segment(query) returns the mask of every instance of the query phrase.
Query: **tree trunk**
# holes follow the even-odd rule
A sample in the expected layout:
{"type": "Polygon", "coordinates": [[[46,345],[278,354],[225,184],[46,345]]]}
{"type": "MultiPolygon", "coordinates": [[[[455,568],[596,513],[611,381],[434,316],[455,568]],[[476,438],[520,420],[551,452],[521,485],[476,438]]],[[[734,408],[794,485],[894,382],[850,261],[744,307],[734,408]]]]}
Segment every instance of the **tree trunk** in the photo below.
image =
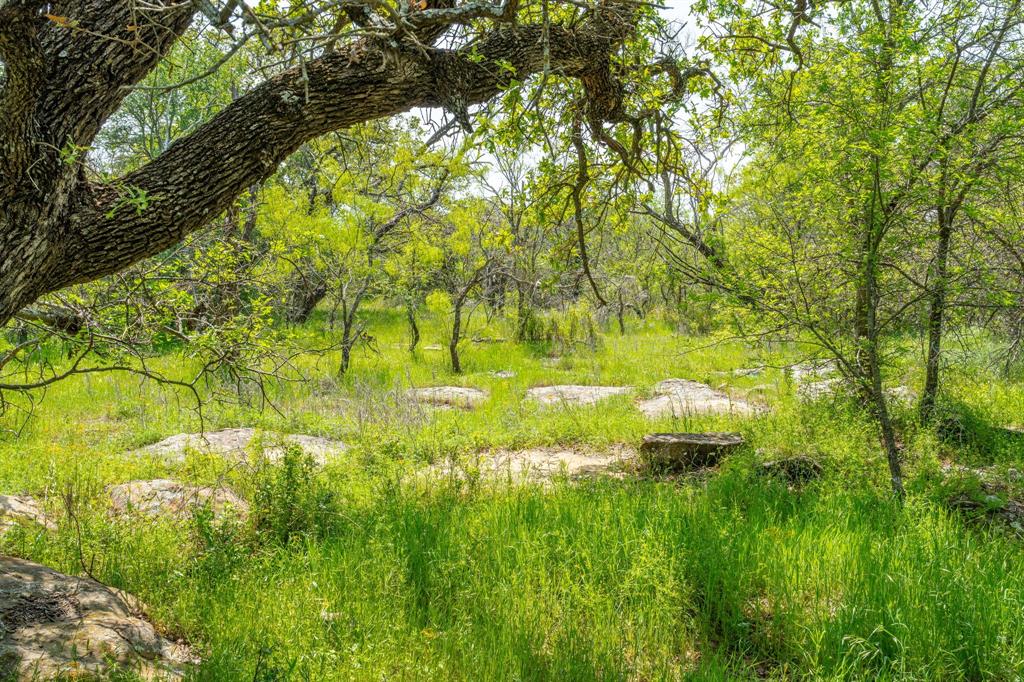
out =
{"type": "Polygon", "coordinates": [[[352,343],[347,328],[341,345],[342,357],[339,369],[339,375],[342,376],[346,374],[350,367],[352,343]]]}
{"type": "Polygon", "coordinates": [[[416,319],[415,306],[412,301],[407,301],[405,306],[410,332],[410,338],[409,353],[415,352],[420,340],[420,333],[416,319]]]}
{"type": "Polygon", "coordinates": [[[617,317],[620,334],[624,336],[626,334],[626,330],[624,321],[625,305],[622,291],[620,289],[618,293],[617,310],[617,317]]]}
{"type": "Polygon", "coordinates": [[[521,343],[528,340],[529,330],[533,317],[532,296],[528,292],[531,286],[523,282],[517,281],[516,329],[516,341],[521,343]]]}
{"type": "Polygon", "coordinates": [[[925,382],[919,406],[919,414],[922,421],[928,421],[933,413],[939,388],[942,338],[948,286],[948,258],[953,232],[951,209],[940,207],[938,211],[938,242],[935,255],[935,274],[929,297],[928,335],[925,382]]]}
{"type": "Polygon", "coordinates": [[[312,282],[307,278],[297,278],[293,285],[290,289],[286,309],[286,320],[292,324],[303,324],[307,322],[318,304],[327,296],[328,287],[324,281],[312,282]]]}
{"type": "Polygon", "coordinates": [[[879,162],[876,156],[873,178],[872,196],[864,227],[861,277],[857,291],[857,316],[859,336],[854,368],[866,390],[869,405],[880,429],[881,441],[887,460],[893,492],[901,502],[905,499],[899,451],[883,387],[879,347],[878,308],[879,304],[878,275],[881,245],[885,232],[887,215],[883,209],[884,205],[879,162]]]}
{"type": "Polygon", "coordinates": [[[453,321],[452,332],[449,344],[449,349],[452,371],[457,374],[461,374],[462,370],[458,347],[461,337],[462,332],[461,328],[462,324],[461,316],[464,299],[463,297],[457,297],[453,303],[453,321]]]}

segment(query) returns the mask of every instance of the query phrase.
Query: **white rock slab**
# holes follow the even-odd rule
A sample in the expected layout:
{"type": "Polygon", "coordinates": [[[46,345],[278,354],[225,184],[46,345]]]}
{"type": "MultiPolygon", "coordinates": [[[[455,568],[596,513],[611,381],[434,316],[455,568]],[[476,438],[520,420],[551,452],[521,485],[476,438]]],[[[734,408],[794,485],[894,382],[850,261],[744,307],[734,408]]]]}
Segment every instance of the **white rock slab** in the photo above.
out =
{"type": "Polygon", "coordinates": [[[216,517],[231,513],[241,517],[247,516],[249,508],[247,503],[232,492],[222,488],[201,487],[188,485],[172,479],[156,479],[152,480],[137,480],[109,487],[109,493],[112,513],[119,516],[138,514],[151,517],[165,516],[183,518],[191,516],[196,510],[208,506],[216,517]]]}
{"type": "Polygon", "coordinates": [[[705,384],[685,379],[669,379],[658,383],[654,388],[655,397],[641,402],[637,406],[647,418],[657,418],[669,416],[678,417],[695,414],[726,414],[749,415],[754,414],[758,411],[755,406],[741,399],[734,398],[705,384]]]}
{"type": "Polygon", "coordinates": [[[24,495],[0,495],[0,535],[20,525],[33,525],[40,526],[49,530],[55,530],[56,526],[48,517],[37,500],[30,496],[24,495]]]}
{"type": "Polygon", "coordinates": [[[507,480],[514,483],[531,482],[544,482],[561,475],[574,478],[604,475],[621,478],[632,465],[636,455],[635,451],[621,446],[614,446],[598,451],[558,448],[535,448],[520,450],[500,450],[480,453],[457,463],[447,462],[430,467],[429,473],[437,475],[453,475],[462,478],[477,474],[489,480],[507,480]]]}
{"type": "Polygon", "coordinates": [[[546,405],[559,404],[567,404],[581,406],[593,405],[602,400],[618,395],[629,394],[633,387],[613,386],[578,385],[556,385],[531,388],[526,393],[527,398],[546,405]]]}
{"type": "Polygon", "coordinates": [[[130,595],[87,578],[66,575],[44,566],[13,557],[0,557],[0,668],[0,673],[18,680],[89,679],[108,679],[111,674],[132,671],[144,680],[180,680],[199,661],[188,647],[163,637],[145,617],[143,604],[130,595]]]}
{"type": "Polygon", "coordinates": [[[488,395],[485,391],[473,388],[454,386],[436,386],[411,389],[406,393],[410,398],[418,403],[444,407],[454,407],[464,409],[471,409],[479,406],[487,399],[488,395]]]}
{"type": "MultiPolygon", "coordinates": [[[[221,456],[231,459],[243,460],[257,433],[256,429],[246,427],[199,433],[176,434],[158,442],[133,451],[132,455],[154,456],[178,463],[183,462],[188,452],[193,451],[221,456]]],[[[284,454],[288,445],[298,445],[320,465],[348,449],[344,443],[316,436],[297,434],[261,433],[262,454],[272,461],[278,461],[284,454]]]]}

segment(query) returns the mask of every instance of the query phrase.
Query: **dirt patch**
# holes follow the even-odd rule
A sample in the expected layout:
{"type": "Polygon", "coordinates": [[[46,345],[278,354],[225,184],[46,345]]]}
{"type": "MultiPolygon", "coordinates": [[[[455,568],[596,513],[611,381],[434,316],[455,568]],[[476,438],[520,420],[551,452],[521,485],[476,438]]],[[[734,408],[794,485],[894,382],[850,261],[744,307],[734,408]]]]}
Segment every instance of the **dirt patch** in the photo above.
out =
{"type": "Polygon", "coordinates": [[[145,619],[141,604],[130,595],[88,579],[66,575],[41,565],[10,557],[0,557],[0,677],[21,680],[105,678],[116,671],[133,671],[144,680],[182,680],[190,667],[199,662],[187,646],[166,639],[145,619]]]}
{"type": "Polygon", "coordinates": [[[611,397],[630,393],[633,389],[627,386],[572,385],[555,385],[551,386],[537,387],[529,389],[526,394],[527,398],[546,405],[563,404],[582,406],[593,405],[600,401],[611,397]]]}

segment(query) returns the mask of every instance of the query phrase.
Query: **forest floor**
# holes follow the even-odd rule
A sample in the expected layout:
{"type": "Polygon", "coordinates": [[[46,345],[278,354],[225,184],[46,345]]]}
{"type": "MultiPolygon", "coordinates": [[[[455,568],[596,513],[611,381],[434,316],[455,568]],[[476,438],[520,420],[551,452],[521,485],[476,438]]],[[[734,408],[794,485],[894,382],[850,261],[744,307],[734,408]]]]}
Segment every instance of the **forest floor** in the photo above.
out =
{"type": "MultiPolygon", "coordinates": [[[[784,678],[847,679],[1014,679],[1024,675],[1024,531],[998,514],[1023,498],[1024,440],[1001,428],[1024,422],[1024,382],[997,377],[978,356],[948,375],[942,435],[916,425],[912,400],[894,402],[910,490],[904,506],[893,501],[874,428],[849,399],[831,394],[800,400],[787,367],[806,358],[795,346],[755,348],[736,341],[677,336],[655,321],[600,335],[596,348],[513,344],[502,323],[476,326],[464,346],[464,375],[449,373],[440,324],[424,324],[424,346],[410,356],[399,314],[375,310],[369,326],[377,351],[358,350],[350,373],[339,380],[333,355],[309,361],[315,381],[277,386],[270,394],[276,409],[211,402],[198,415],[186,395],[123,375],[81,376],[52,387],[29,420],[10,412],[0,439],[0,494],[28,494],[39,500],[54,527],[19,526],[0,535],[0,550],[73,574],[88,574],[141,597],[160,630],[191,645],[204,661],[194,675],[201,680],[620,680],[784,678]],[[748,443],[712,470],[681,476],[652,476],[631,465],[644,434],[676,431],[739,431],[748,443]],[[235,494],[249,516],[209,506],[184,517],[112,513],[110,486],[156,478],[235,494]],[[671,378],[699,381],[756,407],[747,413],[650,417],[637,406],[671,378]],[[238,427],[257,429],[242,458],[207,453],[197,440],[178,459],[144,448],[171,435],[238,427]],[[800,486],[759,474],[762,461],[808,455],[825,467],[821,478],[800,486]],[[555,385],[629,387],[588,404],[530,399],[528,390],[555,385]],[[434,386],[478,388],[472,406],[434,407],[415,401],[408,390],[434,386]],[[322,463],[307,461],[272,434],[304,434],[328,440],[307,442],[322,463]]],[[[915,388],[921,381],[909,346],[906,367],[893,369],[891,385],[915,388]]],[[[188,364],[173,354],[157,362],[188,364]]]]}

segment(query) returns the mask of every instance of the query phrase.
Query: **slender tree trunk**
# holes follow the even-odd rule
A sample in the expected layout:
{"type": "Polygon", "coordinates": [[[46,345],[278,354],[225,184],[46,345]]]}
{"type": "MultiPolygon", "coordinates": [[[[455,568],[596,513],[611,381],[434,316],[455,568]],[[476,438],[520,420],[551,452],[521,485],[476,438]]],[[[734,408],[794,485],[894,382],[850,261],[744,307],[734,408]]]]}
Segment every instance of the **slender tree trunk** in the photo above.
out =
{"type": "Polygon", "coordinates": [[[517,282],[516,332],[516,341],[521,342],[526,341],[528,331],[527,330],[532,314],[532,309],[528,300],[527,285],[522,282],[517,282]]]}
{"type": "Polygon", "coordinates": [[[406,312],[411,336],[410,340],[409,351],[410,353],[415,352],[420,340],[420,333],[416,319],[415,306],[412,301],[406,301],[406,312]]]}
{"type": "Polygon", "coordinates": [[[942,342],[948,283],[948,256],[952,239],[952,213],[947,207],[940,207],[938,211],[938,242],[935,255],[935,274],[929,297],[928,339],[925,382],[919,406],[919,413],[922,421],[928,421],[933,413],[938,393],[942,342]]]}
{"type": "Polygon", "coordinates": [[[620,288],[618,293],[617,310],[617,318],[620,334],[621,335],[626,335],[626,330],[624,320],[625,305],[624,304],[623,294],[620,288]]]}
{"type": "Polygon", "coordinates": [[[343,375],[347,373],[350,367],[351,357],[351,344],[347,338],[342,345],[342,358],[338,374],[343,375]]]}
{"type": "Polygon", "coordinates": [[[354,341],[353,331],[352,327],[354,320],[354,316],[350,312],[347,305],[343,303],[342,314],[342,328],[341,351],[342,355],[339,370],[339,376],[345,375],[350,368],[351,352],[354,341]]]}
{"type": "Polygon", "coordinates": [[[458,347],[462,332],[461,327],[462,322],[461,317],[464,299],[460,297],[453,302],[453,321],[452,332],[449,344],[449,352],[453,372],[457,374],[461,374],[462,370],[459,354],[458,347]]]}
{"type": "Polygon", "coordinates": [[[358,291],[350,303],[345,298],[348,289],[343,287],[341,294],[342,298],[342,339],[341,343],[342,355],[341,364],[339,368],[339,375],[344,375],[350,367],[351,351],[361,335],[361,329],[356,329],[359,323],[357,315],[363,299],[369,289],[371,281],[371,276],[367,276],[362,282],[358,291]]]}
{"type": "Polygon", "coordinates": [[[861,278],[857,293],[857,311],[858,331],[862,336],[858,337],[858,350],[855,368],[866,388],[868,403],[880,429],[881,441],[887,460],[893,492],[901,502],[905,499],[899,450],[883,387],[879,347],[878,308],[880,298],[878,288],[879,251],[885,232],[888,217],[884,208],[879,161],[876,156],[873,178],[872,196],[866,219],[863,245],[861,278]]]}

